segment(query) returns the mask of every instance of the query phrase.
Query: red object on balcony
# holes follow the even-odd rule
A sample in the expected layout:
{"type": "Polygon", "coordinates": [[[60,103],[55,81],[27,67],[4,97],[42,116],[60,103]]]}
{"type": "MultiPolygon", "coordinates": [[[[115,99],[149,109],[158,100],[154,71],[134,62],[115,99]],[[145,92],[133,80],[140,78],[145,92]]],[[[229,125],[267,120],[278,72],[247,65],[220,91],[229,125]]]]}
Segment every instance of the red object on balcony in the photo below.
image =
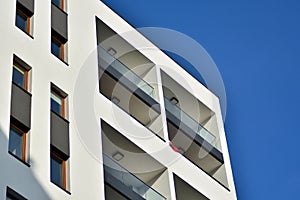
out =
{"type": "Polygon", "coordinates": [[[170,141],[169,140],[169,144],[172,149],[176,152],[179,153],[181,151],[170,141]]]}

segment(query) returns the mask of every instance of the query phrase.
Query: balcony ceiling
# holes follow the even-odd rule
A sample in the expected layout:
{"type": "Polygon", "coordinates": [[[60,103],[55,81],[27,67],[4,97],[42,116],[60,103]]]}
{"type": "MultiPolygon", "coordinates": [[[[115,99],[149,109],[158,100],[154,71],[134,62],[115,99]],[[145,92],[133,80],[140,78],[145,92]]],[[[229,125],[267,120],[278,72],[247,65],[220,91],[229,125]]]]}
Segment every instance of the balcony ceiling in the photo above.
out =
{"type": "Polygon", "coordinates": [[[116,152],[121,152],[125,157],[119,161],[115,161],[119,164],[135,175],[146,183],[150,184],[164,172],[166,168],[161,164],[133,143],[120,133],[112,128],[106,124],[102,124],[102,134],[103,152],[114,160],[112,157],[116,152]],[[138,165],[135,163],[139,163],[138,165]]]}
{"type": "Polygon", "coordinates": [[[146,57],[131,45],[119,35],[117,34],[105,24],[102,22],[97,22],[97,26],[98,42],[104,49],[108,50],[112,48],[117,52],[114,56],[116,58],[125,65],[132,70],[138,75],[141,77],[143,77],[154,66],[154,63],[146,57]]]}
{"type": "MultiPolygon", "coordinates": [[[[167,73],[162,72],[162,76],[163,90],[164,96],[171,100],[172,97],[176,97],[179,101],[180,102],[176,105],[179,107],[191,117],[200,124],[203,124],[207,122],[214,114],[214,112],[212,111],[189,92],[170,77],[166,74],[167,73]]],[[[188,89],[192,89],[194,87],[190,86],[192,87],[188,89]]]]}

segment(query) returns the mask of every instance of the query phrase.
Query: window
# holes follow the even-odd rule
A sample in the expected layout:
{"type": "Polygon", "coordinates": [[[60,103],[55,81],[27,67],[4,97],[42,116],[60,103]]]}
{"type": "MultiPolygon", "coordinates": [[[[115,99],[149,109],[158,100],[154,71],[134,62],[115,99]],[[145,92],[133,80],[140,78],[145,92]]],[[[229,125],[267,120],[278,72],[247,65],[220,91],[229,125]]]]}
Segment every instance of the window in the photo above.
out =
{"type": "Polygon", "coordinates": [[[69,185],[68,186],[69,180],[68,171],[69,167],[68,162],[70,156],[69,137],[69,123],[66,117],[66,104],[67,94],[51,82],[51,101],[50,124],[50,142],[51,142],[50,146],[51,150],[50,155],[50,165],[51,171],[50,169],[51,175],[50,173],[51,182],[63,189],[68,193],[69,185]]]}
{"type": "Polygon", "coordinates": [[[65,59],[65,44],[62,42],[56,37],[52,35],[51,40],[51,50],[52,54],[53,54],[60,59],[64,61],[65,59]]]}
{"type": "Polygon", "coordinates": [[[67,45],[68,39],[68,15],[66,12],[66,1],[64,0],[52,0],[51,9],[51,53],[54,55],[66,64],[67,64],[68,56],[67,47],[69,46],[67,45]]]}
{"type": "Polygon", "coordinates": [[[25,13],[18,9],[17,8],[16,19],[16,26],[25,32],[29,34],[30,34],[30,19],[25,13]]]}
{"type": "Polygon", "coordinates": [[[64,189],[66,189],[66,160],[65,160],[57,153],[52,150],[51,151],[51,161],[50,159],[51,165],[51,182],[60,187],[64,189]]]}
{"type": "Polygon", "coordinates": [[[13,83],[14,83],[22,88],[26,90],[28,90],[28,71],[19,65],[18,63],[14,62],[13,69],[13,77],[12,79],[13,83]]]}
{"type": "Polygon", "coordinates": [[[22,1],[17,1],[16,10],[16,12],[15,25],[23,31],[29,35],[31,35],[31,28],[33,12],[33,0],[31,1],[26,1],[26,3],[22,1]]]}
{"type": "Polygon", "coordinates": [[[28,200],[13,190],[11,188],[7,187],[6,192],[6,200],[28,200]]]}
{"type": "Polygon", "coordinates": [[[65,98],[54,89],[52,89],[51,94],[51,110],[55,112],[57,114],[65,118],[66,117],[65,114],[65,98]]]}
{"type": "Polygon", "coordinates": [[[15,126],[13,125],[10,126],[9,141],[9,152],[21,160],[25,162],[26,162],[26,134],[15,126]]]}
{"type": "Polygon", "coordinates": [[[31,125],[31,95],[28,90],[29,90],[29,74],[31,67],[18,57],[14,54],[13,61],[12,79],[11,102],[10,125],[9,139],[8,142],[8,152],[15,157],[20,160],[25,164],[29,166],[28,161],[29,156],[28,152],[29,148],[28,138],[31,125]]]}
{"type": "Polygon", "coordinates": [[[58,7],[59,8],[63,10],[65,9],[64,6],[65,8],[64,4],[64,0],[52,0],[52,3],[58,7]]]}

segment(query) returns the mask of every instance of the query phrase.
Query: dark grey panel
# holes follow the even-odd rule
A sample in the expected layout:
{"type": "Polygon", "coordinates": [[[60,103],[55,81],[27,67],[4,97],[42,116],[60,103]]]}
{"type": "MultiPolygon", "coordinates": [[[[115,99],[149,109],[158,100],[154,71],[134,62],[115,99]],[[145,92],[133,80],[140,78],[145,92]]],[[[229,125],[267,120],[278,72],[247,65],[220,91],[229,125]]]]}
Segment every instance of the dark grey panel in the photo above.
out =
{"type": "Polygon", "coordinates": [[[58,34],[57,36],[61,38],[58,39],[60,39],[64,42],[63,43],[67,42],[68,38],[67,18],[67,13],[66,13],[62,10],[55,6],[56,5],[51,4],[51,27],[54,32],[58,34]]]}
{"type": "Polygon", "coordinates": [[[51,145],[62,154],[62,155],[66,160],[69,156],[69,131],[69,123],[68,121],[57,114],[55,112],[51,111],[51,145]]]}
{"type": "Polygon", "coordinates": [[[17,4],[18,2],[21,6],[22,5],[23,8],[26,9],[26,10],[30,17],[31,16],[32,16],[34,12],[34,0],[17,0],[17,4]]]}
{"type": "Polygon", "coordinates": [[[25,132],[29,131],[30,130],[31,118],[31,94],[26,91],[22,88],[18,86],[13,83],[12,86],[11,106],[11,116],[15,123],[19,124],[15,124],[25,132]]]}

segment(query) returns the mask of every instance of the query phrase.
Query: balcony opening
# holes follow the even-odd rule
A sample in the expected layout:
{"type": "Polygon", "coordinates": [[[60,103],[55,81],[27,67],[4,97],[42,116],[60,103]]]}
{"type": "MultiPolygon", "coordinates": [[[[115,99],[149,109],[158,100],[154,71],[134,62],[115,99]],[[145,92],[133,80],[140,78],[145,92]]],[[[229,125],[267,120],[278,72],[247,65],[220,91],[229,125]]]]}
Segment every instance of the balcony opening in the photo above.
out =
{"type": "Polygon", "coordinates": [[[160,163],[120,133],[105,122],[101,120],[103,157],[105,189],[105,197],[107,200],[122,199],[130,199],[163,200],[170,197],[169,181],[167,168],[160,163]]]}
{"type": "Polygon", "coordinates": [[[98,60],[99,86],[101,95],[102,94],[144,126],[163,139],[161,112],[159,102],[157,78],[157,72],[154,63],[146,57],[100,20],[96,19],[97,30],[98,60]]]}
{"type": "Polygon", "coordinates": [[[219,132],[215,113],[206,106],[179,84],[164,72],[162,70],[162,78],[163,90],[167,122],[168,135],[171,142],[179,149],[180,153],[228,189],[227,177],[224,166],[223,156],[219,139],[219,132]]]}
{"type": "Polygon", "coordinates": [[[187,183],[176,175],[174,173],[174,180],[176,195],[176,199],[179,200],[195,199],[200,200],[210,200],[202,194],[187,183]]]}

